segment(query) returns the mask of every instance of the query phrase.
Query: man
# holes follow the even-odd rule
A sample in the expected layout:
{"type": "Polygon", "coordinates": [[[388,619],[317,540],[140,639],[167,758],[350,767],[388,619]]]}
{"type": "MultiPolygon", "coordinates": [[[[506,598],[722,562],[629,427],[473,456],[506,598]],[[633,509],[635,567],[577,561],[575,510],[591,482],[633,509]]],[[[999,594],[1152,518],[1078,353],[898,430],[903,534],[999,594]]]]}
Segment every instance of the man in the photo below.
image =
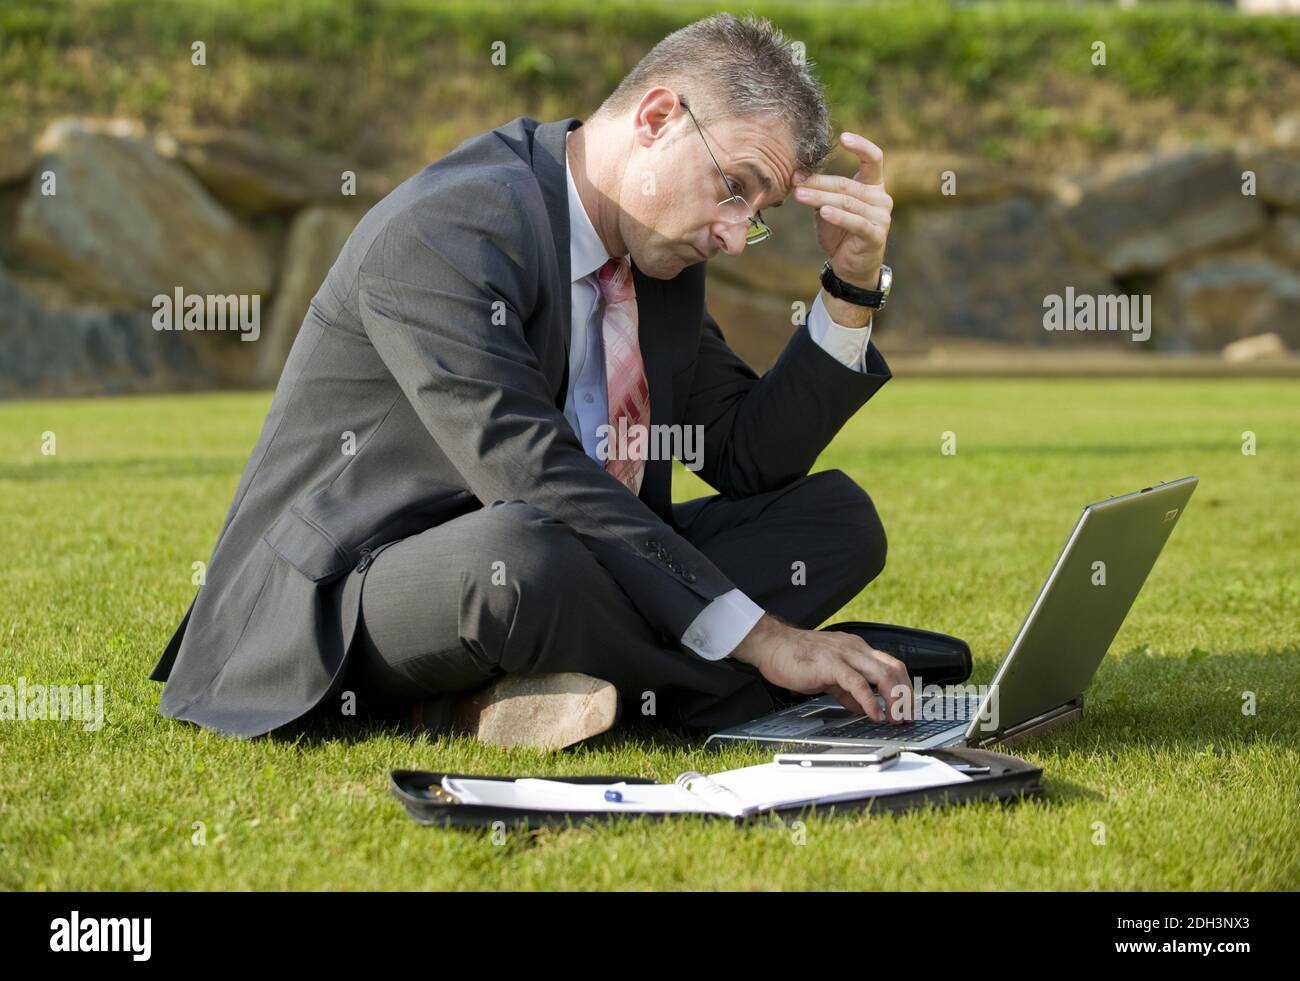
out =
{"type": "Polygon", "coordinates": [[[822,290],[776,365],[760,379],[730,350],[704,304],[704,260],[736,253],[767,235],[760,211],[793,197],[812,208],[838,293],[879,287],[890,212],[878,147],[849,133],[841,141],[861,162],[854,180],[816,174],[831,149],[822,89],[768,22],[718,15],[685,27],[659,42],[588,121],[518,119],[466,142],[401,185],[361,220],[316,296],[292,348],[199,592],[151,677],[167,681],[159,712],[239,737],[262,735],[313,711],[405,715],[495,742],[561,747],[611,727],[625,704],[648,720],[707,729],[755,717],[793,693],[833,692],[846,707],[885,717],[872,683],[891,700],[911,695],[904,665],[849,634],[814,630],[884,567],[886,538],[870,498],[838,470],[807,476],[812,463],[842,425],[891,375],[870,337],[873,295],[848,303],[822,290]],[[703,435],[702,477],[721,494],[675,506],[670,501],[670,461],[620,447],[613,434],[696,426],[703,435]]]}

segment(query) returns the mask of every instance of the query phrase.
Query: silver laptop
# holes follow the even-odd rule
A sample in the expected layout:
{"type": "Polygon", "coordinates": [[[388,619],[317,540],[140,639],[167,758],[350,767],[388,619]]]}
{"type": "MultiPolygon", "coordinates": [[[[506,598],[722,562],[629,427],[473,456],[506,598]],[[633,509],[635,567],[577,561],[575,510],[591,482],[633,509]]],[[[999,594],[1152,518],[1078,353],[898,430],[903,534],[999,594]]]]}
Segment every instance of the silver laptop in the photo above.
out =
{"type": "Polygon", "coordinates": [[[717,748],[731,740],[832,747],[891,746],[913,749],[959,746],[1009,745],[1080,716],[1084,693],[1199,481],[1191,476],[1086,506],[1020,629],[989,685],[927,686],[923,677],[905,721],[877,721],[844,708],[833,695],[823,695],[710,736],[706,744],[717,748]]]}

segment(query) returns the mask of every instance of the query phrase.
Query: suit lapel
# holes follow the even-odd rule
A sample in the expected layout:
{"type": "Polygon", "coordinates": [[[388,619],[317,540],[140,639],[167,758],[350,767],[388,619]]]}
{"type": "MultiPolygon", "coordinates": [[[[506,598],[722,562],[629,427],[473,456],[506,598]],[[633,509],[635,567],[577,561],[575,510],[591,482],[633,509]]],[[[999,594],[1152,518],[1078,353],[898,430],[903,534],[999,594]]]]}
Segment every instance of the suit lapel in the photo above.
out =
{"type": "Polygon", "coordinates": [[[564,355],[564,370],[556,405],[563,410],[568,384],[568,364],[572,330],[570,244],[570,233],[568,209],[567,162],[565,151],[565,136],[571,130],[583,125],[581,120],[572,117],[553,122],[539,123],[534,133],[532,166],[537,177],[553,231],[561,284],[560,323],[564,355]]]}

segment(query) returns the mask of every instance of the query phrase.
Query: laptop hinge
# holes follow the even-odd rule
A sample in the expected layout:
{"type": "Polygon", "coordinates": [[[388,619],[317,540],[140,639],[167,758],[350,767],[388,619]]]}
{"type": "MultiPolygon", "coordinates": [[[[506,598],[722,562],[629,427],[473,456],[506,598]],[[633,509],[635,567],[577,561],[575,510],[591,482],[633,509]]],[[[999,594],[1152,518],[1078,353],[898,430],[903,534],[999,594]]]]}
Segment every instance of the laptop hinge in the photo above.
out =
{"type": "Polygon", "coordinates": [[[994,744],[1006,746],[1020,742],[1029,737],[1056,727],[1081,716],[1083,700],[1081,695],[1066,703],[1015,726],[989,734],[979,739],[974,745],[981,747],[994,744]]]}

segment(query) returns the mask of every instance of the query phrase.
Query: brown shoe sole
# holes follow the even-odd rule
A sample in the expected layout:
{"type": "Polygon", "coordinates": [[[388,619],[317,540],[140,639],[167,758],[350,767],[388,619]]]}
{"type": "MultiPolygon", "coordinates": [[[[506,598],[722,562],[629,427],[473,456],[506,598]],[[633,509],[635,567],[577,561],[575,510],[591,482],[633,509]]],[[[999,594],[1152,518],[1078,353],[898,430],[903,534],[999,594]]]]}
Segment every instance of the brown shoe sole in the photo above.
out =
{"type": "MultiPolygon", "coordinates": [[[[576,672],[531,675],[506,675],[484,688],[455,698],[452,710],[452,731],[472,735],[485,744],[504,747],[520,746],[545,750],[559,750],[606,731],[616,725],[621,714],[621,704],[617,689],[607,681],[576,672]]],[[[413,727],[417,732],[423,729],[425,702],[413,707],[413,727]]]]}

